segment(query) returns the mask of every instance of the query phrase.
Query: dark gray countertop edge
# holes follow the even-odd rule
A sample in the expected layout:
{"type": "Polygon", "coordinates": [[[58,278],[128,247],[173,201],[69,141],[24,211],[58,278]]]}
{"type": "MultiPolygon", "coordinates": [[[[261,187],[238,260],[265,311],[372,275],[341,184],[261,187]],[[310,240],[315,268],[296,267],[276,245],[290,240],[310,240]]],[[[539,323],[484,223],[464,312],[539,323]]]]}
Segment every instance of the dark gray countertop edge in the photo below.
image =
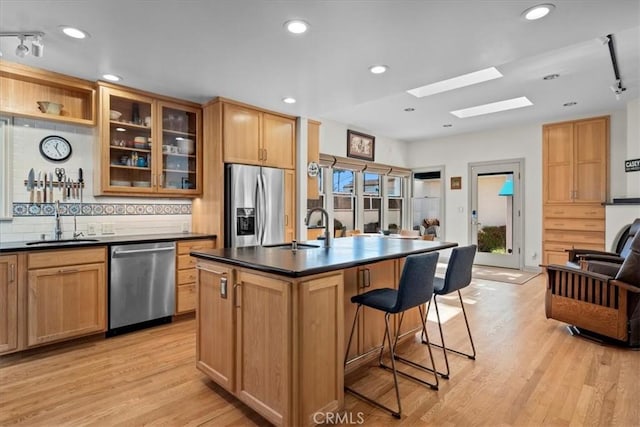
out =
{"type": "Polygon", "coordinates": [[[218,236],[214,234],[188,233],[174,233],[170,234],[154,234],[113,236],[96,238],[99,241],[91,242],[66,243],[54,244],[56,243],[41,245],[28,245],[23,241],[0,243],[0,253],[31,251],[51,250],[73,248],[79,248],[95,246],[106,246],[126,244],[173,241],[184,240],[192,240],[216,238],[218,236]]]}
{"type": "Polygon", "coordinates": [[[429,252],[433,252],[458,246],[456,243],[444,243],[444,241],[442,246],[437,248],[428,248],[406,251],[402,253],[368,258],[361,260],[334,264],[298,271],[281,269],[276,267],[259,264],[251,263],[243,261],[196,251],[190,253],[191,256],[198,258],[251,269],[258,271],[294,278],[303,277],[358,266],[386,260],[400,258],[408,255],[429,252]]]}

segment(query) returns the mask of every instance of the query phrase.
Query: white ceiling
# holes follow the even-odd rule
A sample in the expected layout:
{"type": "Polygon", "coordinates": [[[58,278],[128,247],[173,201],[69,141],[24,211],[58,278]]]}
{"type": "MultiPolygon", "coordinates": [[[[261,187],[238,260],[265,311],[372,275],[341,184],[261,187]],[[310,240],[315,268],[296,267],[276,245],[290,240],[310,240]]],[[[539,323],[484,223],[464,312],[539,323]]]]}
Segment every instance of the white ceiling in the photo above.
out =
{"type": "Polygon", "coordinates": [[[56,0],[0,0],[0,31],[45,31],[44,57],[15,57],[16,38],[0,38],[2,58],[95,81],[105,72],[122,75],[124,85],[202,103],[218,95],[289,114],[337,121],[373,134],[406,141],[420,141],[441,136],[524,123],[552,121],[621,109],[640,94],[640,0],[548,0],[542,1],[480,0],[410,0],[307,0],[289,1],[267,0],[56,0]],[[420,99],[407,94],[406,90],[491,66],[497,66],[504,78],[420,99]],[[526,95],[535,106],[468,119],[458,119],[448,111],[526,95]],[[621,76],[627,90],[618,101],[610,88],[615,80],[607,46],[598,42],[598,38],[613,33],[621,76]],[[529,23],[519,15],[527,8],[541,2],[552,2],[557,7],[547,18],[529,23]],[[295,37],[283,30],[284,21],[296,17],[312,24],[309,33],[295,37]],[[57,27],[64,24],[88,30],[91,38],[81,41],[64,37],[57,27]],[[368,66],[382,63],[391,67],[384,75],[371,75],[368,66]],[[299,102],[287,106],[280,99],[293,95],[299,102]],[[561,75],[557,80],[544,81],[542,77],[553,72],[561,75]],[[570,100],[578,103],[572,107],[561,106],[570,100]],[[402,111],[409,106],[415,108],[414,113],[402,111]]]}

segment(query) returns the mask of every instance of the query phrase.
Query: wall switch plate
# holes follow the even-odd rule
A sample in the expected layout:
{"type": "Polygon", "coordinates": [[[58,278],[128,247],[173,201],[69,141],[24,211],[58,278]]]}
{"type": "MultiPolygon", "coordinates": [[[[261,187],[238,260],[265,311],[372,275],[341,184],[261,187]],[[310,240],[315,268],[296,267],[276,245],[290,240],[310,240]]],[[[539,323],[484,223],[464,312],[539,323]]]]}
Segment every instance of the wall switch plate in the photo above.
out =
{"type": "Polygon", "coordinates": [[[102,226],[102,234],[115,234],[114,229],[114,224],[112,223],[103,223],[102,226]]]}
{"type": "Polygon", "coordinates": [[[184,233],[188,233],[190,231],[189,228],[189,223],[187,222],[183,222],[181,226],[181,231],[184,233]]]}
{"type": "Polygon", "coordinates": [[[87,235],[96,235],[97,233],[97,224],[95,223],[88,223],[87,226],[87,235]]]}

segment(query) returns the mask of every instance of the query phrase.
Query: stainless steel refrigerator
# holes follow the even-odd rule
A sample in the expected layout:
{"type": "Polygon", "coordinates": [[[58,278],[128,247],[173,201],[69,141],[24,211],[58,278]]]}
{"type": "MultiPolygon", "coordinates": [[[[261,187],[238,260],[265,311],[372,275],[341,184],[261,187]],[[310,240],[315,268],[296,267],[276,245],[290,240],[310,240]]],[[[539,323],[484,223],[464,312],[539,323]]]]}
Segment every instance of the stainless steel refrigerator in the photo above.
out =
{"type": "Polygon", "coordinates": [[[284,170],[264,167],[233,164],[227,164],[225,171],[225,247],[237,247],[276,244],[284,242],[285,201],[284,186],[284,170]]]}

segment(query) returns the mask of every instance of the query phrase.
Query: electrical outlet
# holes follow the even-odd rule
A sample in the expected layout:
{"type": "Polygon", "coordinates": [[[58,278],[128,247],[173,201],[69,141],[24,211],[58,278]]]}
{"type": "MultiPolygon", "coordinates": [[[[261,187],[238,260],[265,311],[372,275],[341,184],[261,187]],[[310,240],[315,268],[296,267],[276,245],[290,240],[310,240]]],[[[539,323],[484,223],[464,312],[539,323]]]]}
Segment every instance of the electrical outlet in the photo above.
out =
{"type": "Polygon", "coordinates": [[[112,223],[103,223],[102,226],[102,234],[115,234],[114,229],[114,224],[112,223]]]}
{"type": "Polygon", "coordinates": [[[96,235],[97,233],[97,224],[95,223],[88,223],[87,226],[87,235],[96,235]]]}
{"type": "Polygon", "coordinates": [[[187,222],[183,222],[181,226],[181,229],[183,233],[188,233],[190,231],[189,228],[189,223],[187,222]]]}

